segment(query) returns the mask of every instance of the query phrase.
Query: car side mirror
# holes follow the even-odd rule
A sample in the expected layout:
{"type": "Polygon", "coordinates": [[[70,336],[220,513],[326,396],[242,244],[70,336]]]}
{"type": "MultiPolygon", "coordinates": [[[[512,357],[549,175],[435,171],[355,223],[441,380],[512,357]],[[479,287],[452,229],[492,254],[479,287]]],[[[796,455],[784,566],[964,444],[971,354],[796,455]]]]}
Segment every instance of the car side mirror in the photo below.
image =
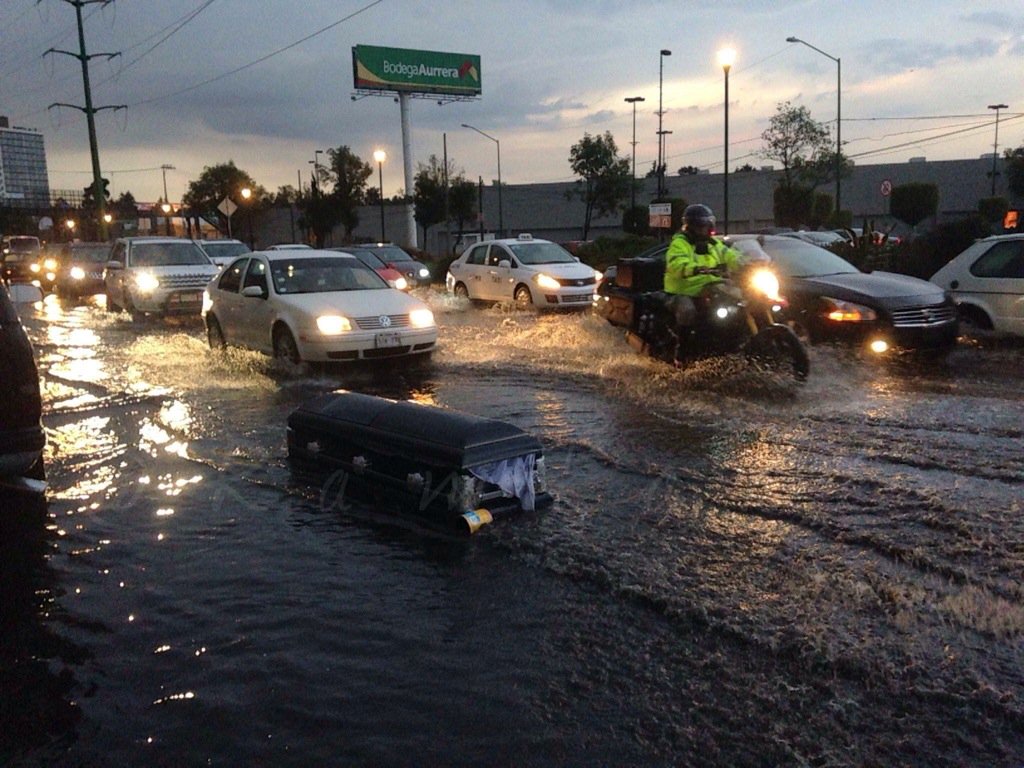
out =
{"type": "Polygon", "coordinates": [[[580,262],[581,261],[580,257],[576,256],[573,256],[573,257],[576,262],[580,262]]]}
{"type": "Polygon", "coordinates": [[[265,289],[259,286],[248,286],[242,289],[241,294],[243,297],[252,298],[266,298],[267,296],[265,289]]]}
{"type": "Polygon", "coordinates": [[[111,270],[120,270],[124,268],[124,266],[122,262],[115,260],[111,260],[106,263],[106,269],[111,270]]]}
{"type": "Polygon", "coordinates": [[[511,269],[511,261],[507,259],[499,260],[498,266],[502,268],[511,269]]]}

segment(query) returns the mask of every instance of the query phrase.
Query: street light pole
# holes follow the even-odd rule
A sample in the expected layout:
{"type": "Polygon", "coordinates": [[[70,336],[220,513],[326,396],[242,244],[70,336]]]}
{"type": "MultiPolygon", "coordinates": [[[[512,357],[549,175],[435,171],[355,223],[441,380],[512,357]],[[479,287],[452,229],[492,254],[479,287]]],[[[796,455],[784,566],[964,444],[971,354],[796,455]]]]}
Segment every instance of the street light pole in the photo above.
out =
{"type": "Polygon", "coordinates": [[[495,142],[497,147],[498,196],[498,206],[499,210],[498,221],[498,233],[500,237],[504,234],[503,219],[502,192],[501,168],[500,157],[500,141],[496,138],[473,126],[466,124],[461,124],[462,127],[470,129],[478,133],[495,142]]]}
{"type": "Polygon", "coordinates": [[[311,196],[318,197],[319,189],[319,172],[318,155],[324,153],[324,150],[318,149],[314,151],[314,156],[313,160],[309,161],[314,167],[313,176],[314,183],[311,189],[311,196]]]}
{"type": "Polygon", "coordinates": [[[374,150],[373,157],[378,164],[379,176],[379,198],[380,216],[381,238],[382,243],[386,241],[385,232],[384,202],[383,193],[382,163],[388,158],[386,152],[382,149],[374,150]]]}
{"type": "Polygon", "coordinates": [[[728,235],[729,217],[729,74],[731,67],[735,60],[736,52],[730,48],[719,50],[718,58],[724,73],[724,190],[723,233],[728,235]]]}
{"type": "Polygon", "coordinates": [[[988,108],[996,111],[995,126],[995,135],[993,151],[993,157],[991,177],[991,196],[995,198],[996,190],[996,185],[998,149],[998,130],[1000,110],[1008,108],[1008,105],[999,103],[1001,104],[989,105],[988,108]]]}
{"type": "MultiPolygon", "coordinates": [[[[251,206],[248,206],[248,223],[249,245],[251,250],[255,250],[253,230],[253,216],[251,206]]],[[[252,191],[249,187],[244,187],[240,190],[240,194],[244,201],[248,204],[252,195],[252,191]]]]}
{"type": "Polygon", "coordinates": [[[636,179],[635,174],[636,147],[637,143],[636,138],[636,103],[645,101],[645,97],[636,96],[634,97],[625,97],[624,102],[632,104],[633,110],[632,139],[631,143],[632,147],[632,172],[631,195],[631,212],[635,207],[635,193],[636,189],[635,184],[636,179]]]}
{"type": "Polygon", "coordinates": [[[841,59],[829,54],[799,38],[791,36],[786,38],[787,42],[802,44],[836,62],[837,66],[837,128],[836,157],[835,161],[836,169],[836,197],[835,208],[837,216],[841,210],[841,172],[842,168],[841,115],[841,59]]]}
{"type": "MultiPolygon", "coordinates": [[[[166,170],[175,170],[175,166],[167,164],[160,165],[162,171],[163,177],[164,206],[168,206],[164,210],[165,214],[169,214],[169,207],[170,207],[167,188],[166,175],[166,170]]],[[[169,216],[165,215],[165,227],[166,233],[169,237],[171,234],[171,226],[169,216]]]]}
{"type": "Polygon", "coordinates": [[[657,192],[659,201],[663,193],[664,175],[664,131],[662,130],[663,106],[663,65],[664,57],[671,56],[671,51],[667,49],[661,49],[659,57],[659,99],[658,122],[658,139],[659,143],[657,177],[657,192]]]}

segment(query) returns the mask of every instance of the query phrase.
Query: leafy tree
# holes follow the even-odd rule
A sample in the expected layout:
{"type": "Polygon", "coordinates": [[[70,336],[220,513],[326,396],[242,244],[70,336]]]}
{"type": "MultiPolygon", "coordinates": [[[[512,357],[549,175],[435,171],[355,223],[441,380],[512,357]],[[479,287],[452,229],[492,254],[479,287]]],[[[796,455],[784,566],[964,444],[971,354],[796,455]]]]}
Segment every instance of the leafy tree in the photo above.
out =
{"type": "Polygon", "coordinates": [[[287,206],[297,204],[301,199],[302,193],[291,185],[284,185],[279,187],[272,199],[274,206],[287,206]]]}
{"type": "Polygon", "coordinates": [[[456,223],[459,231],[463,231],[467,222],[473,220],[477,214],[477,203],[478,195],[476,186],[461,173],[453,179],[449,177],[449,214],[456,223]]]}
{"type": "MultiPolygon", "coordinates": [[[[771,118],[769,126],[762,134],[763,146],[760,154],[765,158],[780,163],[782,172],[778,185],[782,191],[774,199],[777,224],[791,225],[809,220],[813,204],[813,192],[820,185],[835,180],[836,166],[836,154],[829,129],[813,119],[806,107],[795,107],[787,102],[778,105],[776,114],[771,118]]],[[[840,171],[845,177],[849,171],[848,162],[843,159],[840,171]]]]}
{"type": "Polygon", "coordinates": [[[631,167],[628,159],[618,157],[616,144],[611,133],[607,131],[603,136],[592,137],[587,133],[570,149],[569,162],[574,173],[580,177],[576,189],[567,193],[567,198],[578,197],[585,203],[585,213],[581,239],[587,240],[593,215],[610,215],[616,213],[629,193],[631,181],[631,167]]]}
{"type": "Polygon", "coordinates": [[[892,190],[890,200],[890,212],[892,216],[913,228],[926,219],[935,215],[938,209],[939,195],[938,187],[932,183],[920,183],[916,182],[894,186],[892,190]]]}
{"type": "Polygon", "coordinates": [[[700,170],[698,167],[690,165],[678,168],[677,175],[681,176],[688,175],[695,175],[699,174],[700,170]]]}
{"type": "Polygon", "coordinates": [[[1009,209],[1009,202],[1003,197],[998,196],[979,199],[978,208],[979,212],[982,218],[990,224],[1001,223],[1009,209]]]}
{"type": "Polygon", "coordinates": [[[366,194],[366,184],[372,173],[372,167],[352,152],[348,146],[343,145],[335,149],[328,149],[327,154],[331,160],[326,172],[326,182],[333,185],[333,191],[330,196],[334,205],[337,209],[337,222],[344,227],[346,240],[351,239],[351,234],[358,224],[358,207],[364,203],[366,194]]]}
{"type": "Polygon", "coordinates": [[[1008,149],[1004,151],[1005,166],[1007,174],[1009,190],[1017,197],[1024,197],[1024,146],[1008,149]]]}
{"type": "Polygon", "coordinates": [[[458,230],[462,231],[467,221],[473,219],[476,214],[477,189],[475,184],[465,178],[463,169],[457,170],[453,160],[447,160],[447,170],[443,161],[431,154],[426,164],[420,163],[415,179],[414,216],[423,231],[424,242],[427,231],[431,226],[445,222],[445,184],[447,175],[448,193],[448,202],[447,211],[449,218],[457,223],[458,230]]]}
{"type": "Polygon", "coordinates": [[[622,227],[624,232],[631,234],[643,236],[648,235],[650,230],[649,223],[649,213],[647,207],[638,205],[631,208],[626,208],[623,214],[623,220],[622,227]]]}
{"type": "Polygon", "coordinates": [[[737,166],[733,172],[738,173],[755,172],[757,170],[754,166],[749,163],[745,163],[745,164],[741,166],[737,166]]]}
{"type": "Polygon", "coordinates": [[[266,191],[256,183],[248,173],[236,167],[232,159],[226,163],[205,167],[197,180],[190,181],[188,188],[182,199],[183,204],[188,207],[191,215],[214,223],[227,234],[227,219],[219,212],[218,207],[225,198],[229,198],[237,204],[242,205],[240,191],[243,187],[253,191],[251,206],[266,198],[266,191]]]}

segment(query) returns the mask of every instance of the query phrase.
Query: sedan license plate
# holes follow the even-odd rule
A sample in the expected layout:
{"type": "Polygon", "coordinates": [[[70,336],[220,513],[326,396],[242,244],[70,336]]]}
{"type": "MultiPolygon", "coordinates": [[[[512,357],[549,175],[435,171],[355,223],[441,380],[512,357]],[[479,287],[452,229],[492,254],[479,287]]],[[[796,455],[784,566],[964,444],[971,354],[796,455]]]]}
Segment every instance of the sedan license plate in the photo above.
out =
{"type": "Polygon", "coordinates": [[[401,346],[401,341],[400,334],[396,332],[388,332],[384,333],[377,333],[375,339],[375,346],[378,348],[388,348],[401,346]]]}

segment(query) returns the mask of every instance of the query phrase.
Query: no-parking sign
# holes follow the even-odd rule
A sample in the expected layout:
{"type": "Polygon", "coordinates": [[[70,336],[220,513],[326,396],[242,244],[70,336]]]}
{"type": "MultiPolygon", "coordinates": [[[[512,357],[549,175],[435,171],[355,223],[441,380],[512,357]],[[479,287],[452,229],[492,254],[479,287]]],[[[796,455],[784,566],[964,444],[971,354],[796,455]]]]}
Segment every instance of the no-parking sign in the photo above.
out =
{"type": "Polygon", "coordinates": [[[880,187],[880,191],[882,196],[887,197],[891,195],[892,189],[892,183],[888,178],[882,181],[880,187]]]}

